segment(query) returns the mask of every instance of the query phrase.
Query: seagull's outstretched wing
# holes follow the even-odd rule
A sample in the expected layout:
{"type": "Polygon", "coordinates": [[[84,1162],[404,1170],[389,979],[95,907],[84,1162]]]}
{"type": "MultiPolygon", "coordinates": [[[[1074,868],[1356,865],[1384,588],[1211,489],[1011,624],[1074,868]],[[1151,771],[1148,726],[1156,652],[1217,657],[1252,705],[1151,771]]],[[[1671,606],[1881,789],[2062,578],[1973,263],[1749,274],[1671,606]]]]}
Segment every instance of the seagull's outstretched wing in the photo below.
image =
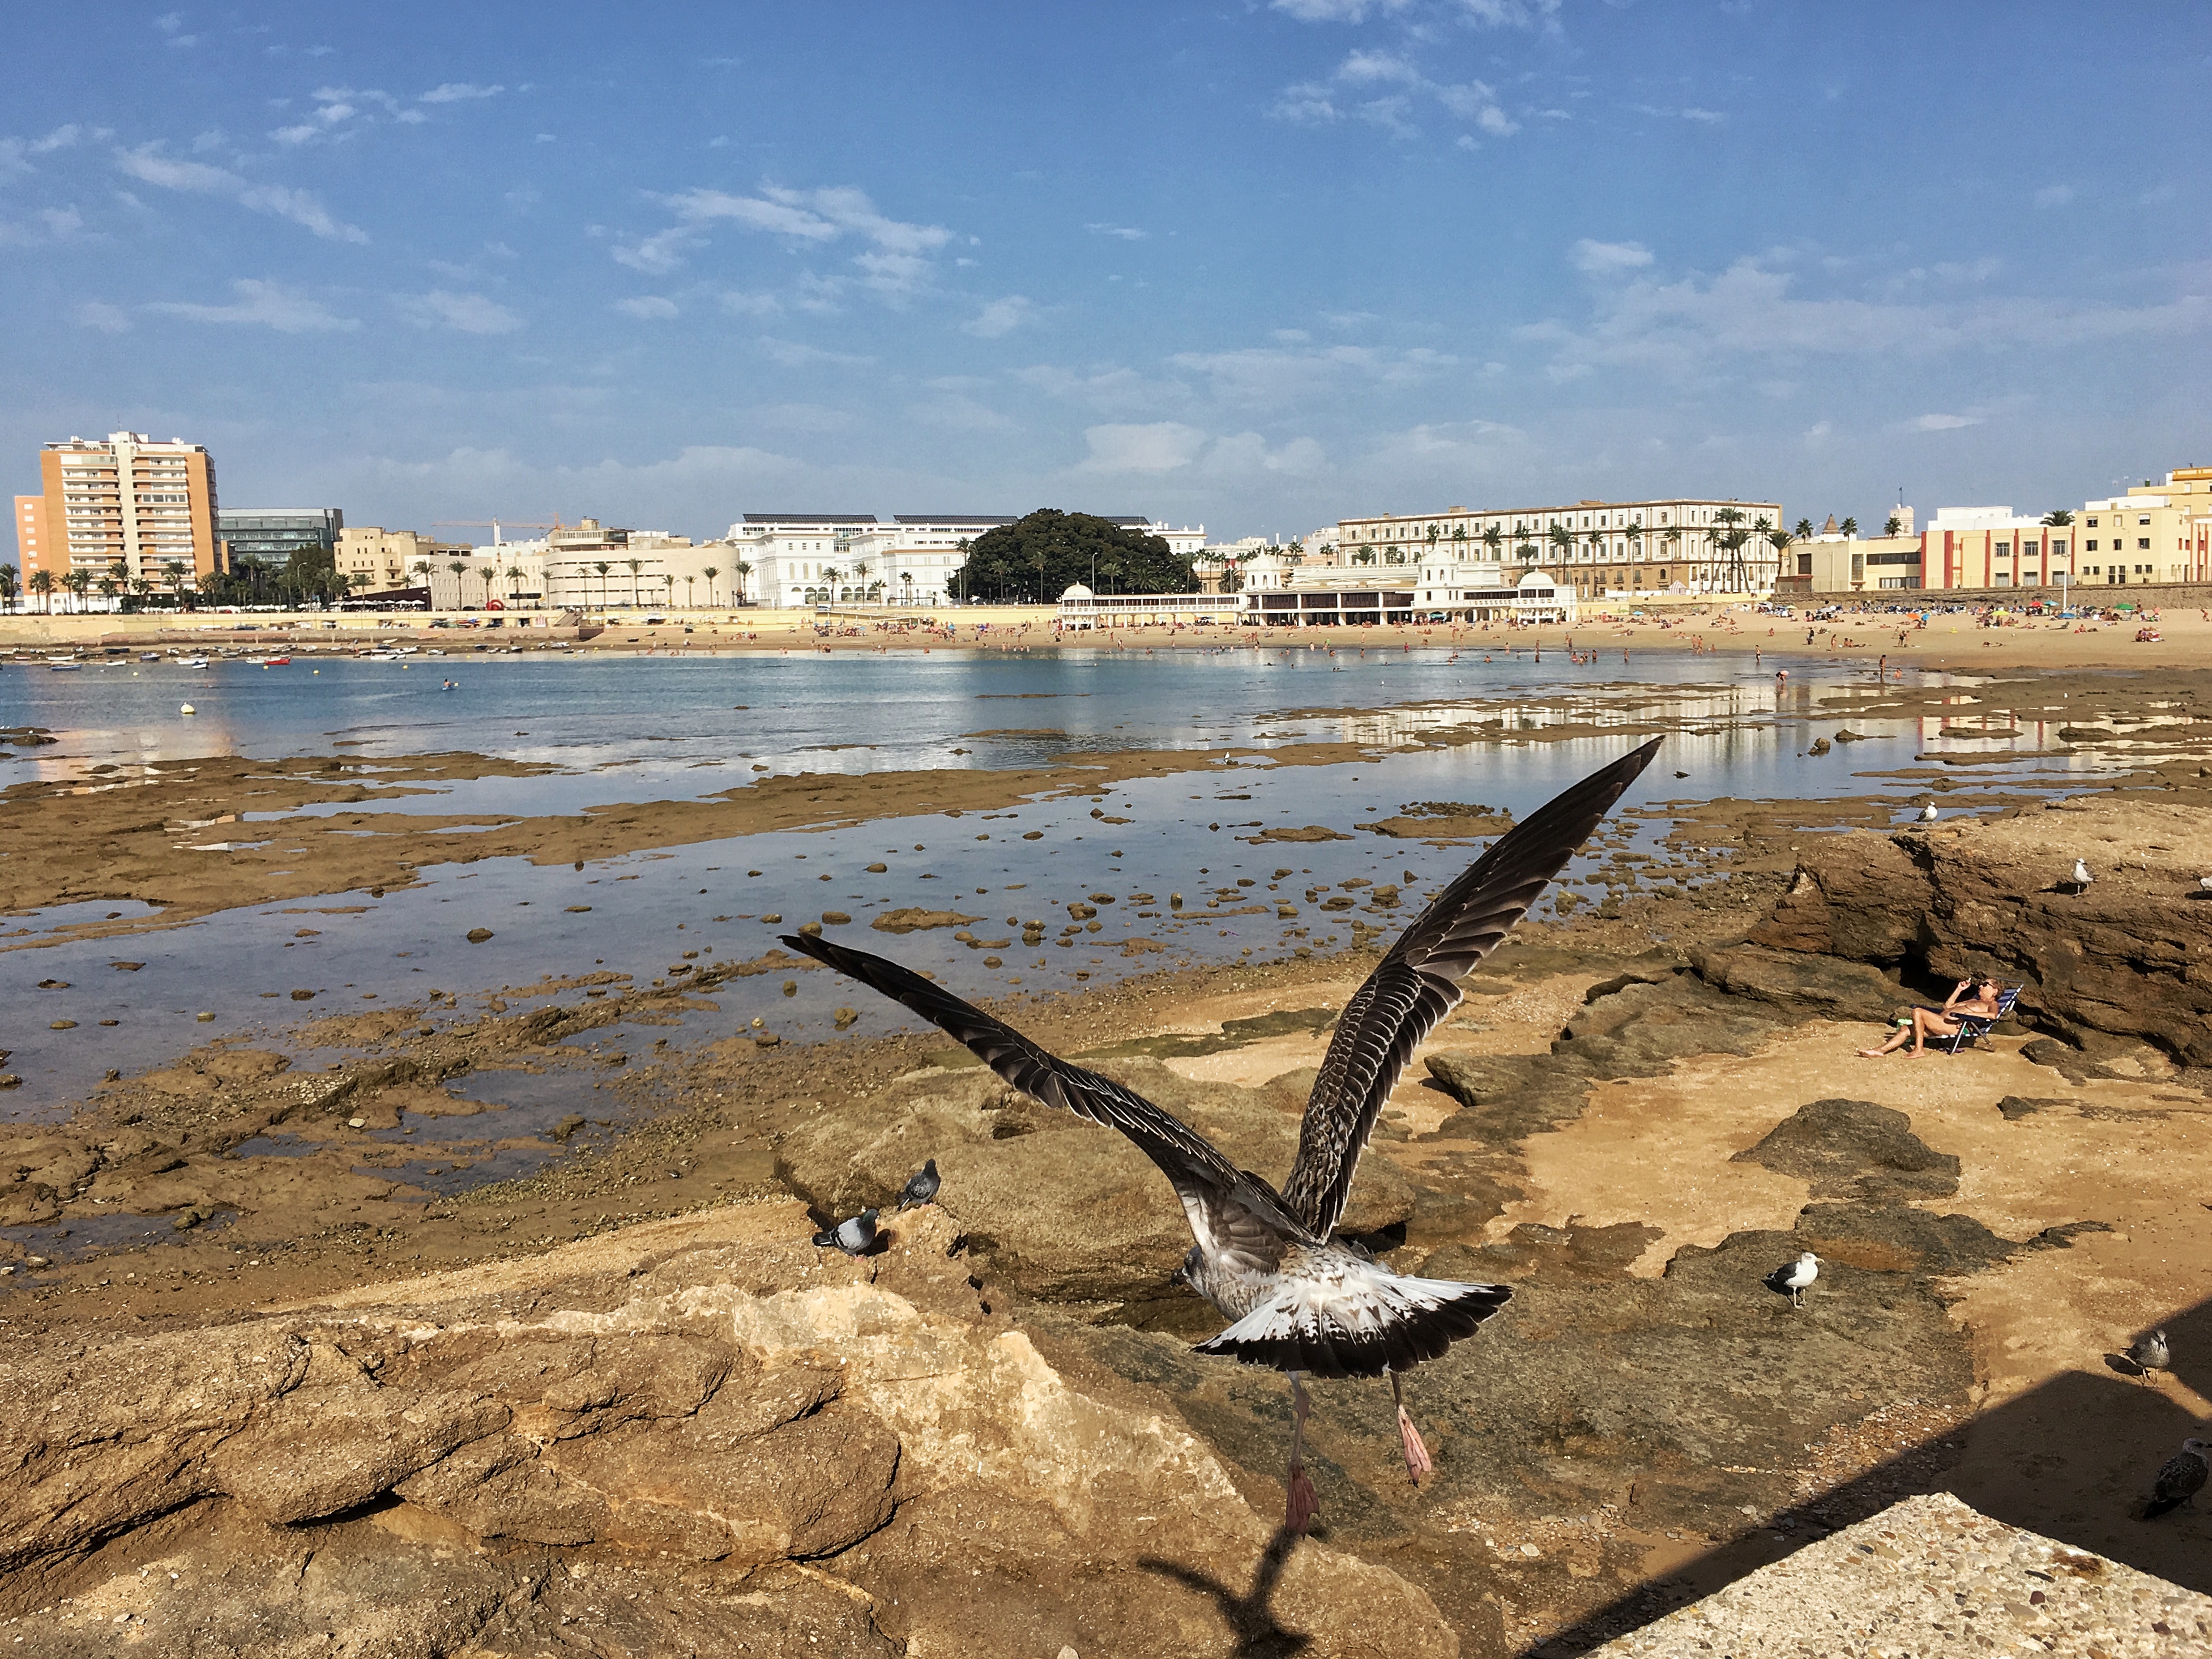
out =
{"type": "Polygon", "coordinates": [[[1282,1194],[1285,1205],[1307,1228],[1325,1237],[1341,1215],[1358,1163],[1381,1109],[1417,1046],[1462,998],[1459,981],[1495,947],[1538,897],[1656,753],[1662,739],[1655,738],[1559,795],[1498,840],[1479,860],[1446,888],[1405,931],[1344,1009],[1304,1115],[1297,1158],[1282,1194]]]}
{"type": "Polygon", "coordinates": [[[1320,1243],[1262,1179],[1237,1168],[1205,1137],[1164,1109],[1113,1080],[1054,1056],[1006,1024],[908,969],[883,957],[815,938],[786,934],[781,942],[890,997],[937,1024],[974,1052],[1005,1081],[1032,1097],[1126,1135],[1167,1176],[1181,1200],[1195,1235],[1221,1254],[1246,1256],[1271,1270],[1285,1242],[1320,1243]]]}

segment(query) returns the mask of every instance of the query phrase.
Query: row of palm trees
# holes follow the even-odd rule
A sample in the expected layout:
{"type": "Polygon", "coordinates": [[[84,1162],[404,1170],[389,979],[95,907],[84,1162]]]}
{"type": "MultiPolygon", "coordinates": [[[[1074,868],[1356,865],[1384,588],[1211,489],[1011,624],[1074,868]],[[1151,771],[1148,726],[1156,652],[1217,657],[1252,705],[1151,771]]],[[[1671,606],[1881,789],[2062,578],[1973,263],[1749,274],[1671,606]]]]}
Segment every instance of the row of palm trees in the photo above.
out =
{"type": "Polygon", "coordinates": [[[112,604],[125,593],[144,604],[157,590],[175,595],[185,602],[211,592],[204,577],[196,585],[184,580],[187,567],[182,560],[166,560],[161,567],[168,584],[164,589],[143,574],[133,577],[125,561],[114,560],[106,574],[97,575],[84,568],[74,568],[59,576],[49,570],[35,570],[26,581],[15,564],[0,564],[0,608],[12,609],[20,595],[26,591],[39,598],[47,613],[52,614],[55,592],[64,591],[74,596],[80,611],[88,608],[88,595],[95,591],[112,604]]]}
{"type": "MultiPolygon", "coordinates": [[[[674,589],[679,579],[686,585],[686,606],[696,605],[696,577],[663,573],[657,579],[664,586],[665,602],[672,607],[674,589]]],[[[641,608],[640,585],[644,561],[633,557],[620,562],[627,567],[630,579],[630,609],[641,608]]],[[[609,580],[616,568],[615,561],[593,561],[591,568],[601,580],[601,611],[610,608],[609,580]]],[[[742,601],[744,580],[755,568],[749,561],[739,559],[732,566],[737,600],[742,601]]],[[[704,566],[702,573],[708,584],[707,605],[715,605],[714,584],[722,573],[720,566],[704,566]]],[[[458,576],[466,567],[457,561],[451,568],[458,576]]],[[[418,570],[428,571],[427,563],[417,566],[418,570]]],[[[510,577],[520,574],[517,571],[509,571],[510,577]]]]}
{"type": "MultiPolygon", "coordinates": [[[[1514,542],[1513,553],[1524,566],[1541,562],[1543,554],[1530,525],[1517,522],[1510,538],[1498,524],[1490,525],[1477,537],[1471,537],[1465,524],[1455,525],[1448,537],[1432,522],[1413,548],[1387,544],[1379,552],[1382,563],[1409,564],[1425,550],[1432,558],[1441,540],[1452,542],[1455,557],[1463,557],[1469,540],[1480,540],[1493,560],[1500,560],[1508,540],[1514,542]]],[[[1766,539],[1778,558],[1796,538],[1763,515],[1746,525],[1746,516],[1739,507],[1723,507],[1714,514],[1720,529],[1711,536],[1715,546],[1727,552],[1734,569],[1730,578],[1741,580],[1741,550],[1754,538],[1766,539]]],[[[1603,560],[1608,543],[1617,536],[1626,542],[1632,556],[1640,555],[1648,535],[1640,520],[1622,527],[1579,532],[1555,520],[1540,533],[1560,564],[1572,561],[1577,546],[1586,540],[1590,559],[1603,560]]],[[[1674,554],[1683,537],[1680,527],[1669,526],[1650,534],[1674,554]]],[[[1368,567],[1377,562],[1377,549],[1364,546],[1351,553],[1350,562],[1368,567]]],[[[1809,537],[1811,526],[1801,522],[1797,536],[1809,537]]]]}

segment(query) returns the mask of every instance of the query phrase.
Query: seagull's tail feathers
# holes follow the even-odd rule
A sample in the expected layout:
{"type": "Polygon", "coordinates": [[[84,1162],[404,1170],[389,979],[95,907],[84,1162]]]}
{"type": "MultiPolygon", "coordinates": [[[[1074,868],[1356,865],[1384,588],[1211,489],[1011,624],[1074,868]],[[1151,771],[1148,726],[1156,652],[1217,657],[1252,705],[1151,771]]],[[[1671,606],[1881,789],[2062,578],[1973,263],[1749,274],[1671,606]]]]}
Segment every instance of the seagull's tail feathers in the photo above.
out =
{"type": "Polygon", "coordinates": [[[1379,1376],[1387,1371],[1401,1372],[1443,1355],[1453,1342],[1470,1336],[1511,1297],[1508,1286],[1399,1276],[1377,1264],[1362,1263],[1364,1270],[1323,1279],[1288,1278],[1273,1295],[1196,1350],[1252,1364],[1330,1378],[1379,1376]]]}

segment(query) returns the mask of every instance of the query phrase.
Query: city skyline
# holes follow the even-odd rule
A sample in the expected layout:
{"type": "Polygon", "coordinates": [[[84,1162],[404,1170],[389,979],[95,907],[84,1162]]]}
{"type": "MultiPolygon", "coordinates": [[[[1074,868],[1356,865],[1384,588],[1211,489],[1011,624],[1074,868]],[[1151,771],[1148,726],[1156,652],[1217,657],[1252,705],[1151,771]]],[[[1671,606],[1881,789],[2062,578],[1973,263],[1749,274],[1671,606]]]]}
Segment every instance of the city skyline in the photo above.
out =
{"type": "Polygon", "coordinates": [[[1044,505],[1207,524],[1219,541],[1463,501],[1759,495],[1875,521],[1885,503],[2068,505],[2212,456],[2189,373],[2212,318],[2203,181],[2170,138],[2212,49],[2199,14],[1872,6],[1838,15],[1749,0],[1701,11],[1516,0],[1280,0],[1230,11],[1158,3],[1102,14],[832,6],[795,14],[684,7],[547,8],[526,33],[449,9],[127,8],[89,36],[52,12],[18,20],[19,53],[34,64],[0,130],[0,278],[20,319],[0,426],[15,495],[38,488],[23,459],[68,434],[182,432],[220,457],[226,502],[325,502],[371,524],[593,515],[702,538],[761,506],[942,501],[1006,514],[1044,505]],[[2045,95],[2054,63],[2074,89],[2124,80],[2128,96],[2094,108],[2045,95]]]}

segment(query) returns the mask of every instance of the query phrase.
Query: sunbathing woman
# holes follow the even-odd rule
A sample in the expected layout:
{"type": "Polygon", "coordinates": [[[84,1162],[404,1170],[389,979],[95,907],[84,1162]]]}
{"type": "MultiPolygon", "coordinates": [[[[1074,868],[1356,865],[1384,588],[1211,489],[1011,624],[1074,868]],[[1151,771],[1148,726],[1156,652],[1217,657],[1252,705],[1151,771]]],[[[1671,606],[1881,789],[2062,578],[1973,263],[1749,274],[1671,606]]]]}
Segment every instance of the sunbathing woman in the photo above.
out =
{"type": "Polygon", "coordinates": [[[1960,1017],[1994,1018],[2000,1013],[2001,985],[1994,977],[1978,976],[1960,981],[1942,1008],[1913,1007],[1909,1024],[1901,1026],[1882,1046],[1858,1050],[1863,1057],[1878,1057],[1898,1050],[1910,1040],[1915,1057],[1923,1054],[1929,1038],[1948,1039],[1960,1034],[1960,1017]]]}

